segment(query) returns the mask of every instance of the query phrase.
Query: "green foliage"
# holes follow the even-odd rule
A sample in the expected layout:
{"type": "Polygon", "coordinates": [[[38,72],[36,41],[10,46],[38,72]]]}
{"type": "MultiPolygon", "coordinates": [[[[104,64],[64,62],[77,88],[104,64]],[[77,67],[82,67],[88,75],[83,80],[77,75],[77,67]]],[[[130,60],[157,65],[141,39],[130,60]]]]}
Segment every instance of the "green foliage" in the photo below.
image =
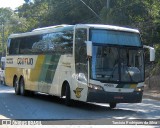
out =
{"type": "Polygon", "coordinates": [[[155,62],[156,60],[156,64],[157,62],[160,67],[160,44],[156,44],[155,46],[156,54],[156,59],[155,62]]]}
{"type": "Polygon", "coordinates": [[[2,23],[4,23],[11,19],[12,14],[12,10],[8,8],[0,8],[0,23],[4,22],[2,23]]]}
{"type": "Polygon", "coordinates": [[[21,7],[19,7],[18,12],[19,17],[25,18],[28,23],[28,31],[38,27],[42,27],[44,23],[42,23],[46,21],[44,20],[46,15],[48,12],[47,13],[48,7],[49,6],[45,3],[36,2],[38,3],[36,4],[32,4],[34,3],[29,4],[25,4],[21,7]]]}
{"type": "Polygon", "coordinates": [[[27,31],[28,27],[27,29],[26,23],[27,24],[25,19],[21,17],[21,18],[12,10],[9,8],[0,8],[0,33],[1,31],[0,38],[0,52],[2,52],[2,48],[4,48],[3,51],[5,51],[5,47],[7,46],[7,40],[8,36],[12,33],[23,32],[27,31]]]}

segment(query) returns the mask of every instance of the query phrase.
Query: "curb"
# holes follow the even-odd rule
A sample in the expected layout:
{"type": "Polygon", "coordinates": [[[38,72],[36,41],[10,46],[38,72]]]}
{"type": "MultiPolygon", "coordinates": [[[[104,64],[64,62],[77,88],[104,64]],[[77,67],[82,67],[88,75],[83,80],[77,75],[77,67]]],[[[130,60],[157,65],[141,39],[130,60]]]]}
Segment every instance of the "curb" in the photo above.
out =
{"type": "Polygon", "coordinates": [[[152,94],[148,94],[144,93],[143,96],[143,98],[147,98],[155,100],[160,100],[160,96],[156,97],[157,96],[152,96],[152,94]]]}

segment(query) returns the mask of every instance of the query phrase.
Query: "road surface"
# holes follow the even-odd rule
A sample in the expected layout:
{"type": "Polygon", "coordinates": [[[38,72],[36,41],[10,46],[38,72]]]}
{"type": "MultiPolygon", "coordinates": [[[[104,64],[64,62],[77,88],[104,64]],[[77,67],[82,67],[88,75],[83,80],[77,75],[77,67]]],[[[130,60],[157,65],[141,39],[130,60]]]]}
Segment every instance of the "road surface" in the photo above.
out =
{"type": "Polygon", "coordinates": [[[62,122],[66,120],[75,120],[73,121],[83,120],[82,123],[84,123],[84,121],[94,121],[89,123],[91,124],[95,124],[97,120],[101,120],[102,124],[108,120],[117,120],[124,119],[122,120],[139,119],[150,119],[148,120],[156,119],[160,119],[160,101],[144,98],[142,102],[143,103],[133,104],[118,104],[116,109],[110,109],[108,104],[90,104],[79,102],[73,102],[73,103],[72,107],[65,106],[62,99],[55,97],[41,94],[37,94],[31,97],[19,96],[15,95],[14,92],[14,88],[2,85],[0,85],[0,118],[3,119],[31,119],[50,120],[50,119],[54,120],[63,121],[62,122]]]}

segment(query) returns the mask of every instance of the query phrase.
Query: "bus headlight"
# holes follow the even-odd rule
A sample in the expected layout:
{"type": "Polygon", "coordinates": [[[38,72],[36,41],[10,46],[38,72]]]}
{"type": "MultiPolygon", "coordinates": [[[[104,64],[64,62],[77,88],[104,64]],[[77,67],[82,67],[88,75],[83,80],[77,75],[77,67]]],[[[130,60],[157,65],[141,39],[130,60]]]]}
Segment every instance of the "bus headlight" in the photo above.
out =
{"type": "Polygon", "coordinates": [[[134,88],[136,89],[134,90],[139,92],[144,90],[144,86],[140,87],[134,88]]]}
{"type": "Polygon", "coordinates": [[[103,90],[103,87],[102,87],[98,85],[89,84],[89,86],[87,87],[97,90],[103,90]]]}

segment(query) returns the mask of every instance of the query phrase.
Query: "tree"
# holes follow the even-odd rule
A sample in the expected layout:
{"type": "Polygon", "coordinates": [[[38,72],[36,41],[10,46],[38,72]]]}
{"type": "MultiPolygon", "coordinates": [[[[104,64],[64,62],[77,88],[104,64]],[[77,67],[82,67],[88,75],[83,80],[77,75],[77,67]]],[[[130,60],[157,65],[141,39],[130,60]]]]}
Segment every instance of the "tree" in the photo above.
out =
{"type": "Polygon", "coordinates": [[[107,4],[107,0],[34,0],[32,4],[30,1],[26,1],[24,5],[18,8],[18,16],[23,19],[23,23],[24,22],[27,29],[23,28],[23,30],[16,30],[19,31],[23,31],[25,30],[30,31],[37,27],[50,26],[60,24],[66,24],[89,23],[98,23],[116,25],[137,28],[141,31],[142,35],[143,42],[146,44],[154,44],[158,43],[159,37],[158,27],[160,22],[160,17],[159,16],[160,12],[159,8],[160,4],[159,0],[142,0],[144,1],[138,0],[110,0],[109,7],[107,4]]]}
{"type": "Polygon", "coordinates": [[[0,52],[2,52],[2,45],[3,47],[4,45],[3,50],[4,48],[5,47],[7,43],[7,39],[8,37],[11,33],[24,32],[27,30],[26,25],[26,20],[22,18],[19,18],[17,14],[18,13],[16,13],[12,10],[9,8],[0,8],[0,31],[1,29],[0,44],[1,44],[0,47],[0,52]],[[3,27],[2,25],[3,23],[3,27]]]}
{"type": "Polygon", "coordinates": [[[33,30],[33,29],[38,27],[42,27],[44,26],[43,23],[45,20],[45,16],[48,10],[48,7],[46,3],[42,2],[43,3],[39,2],[35,2],[37,3],[23,4],[24,5],[18,8],[18,13],[19,17],[25,18],[28,24],[29,24],[28,27],[28,31],[33,30]]]}

